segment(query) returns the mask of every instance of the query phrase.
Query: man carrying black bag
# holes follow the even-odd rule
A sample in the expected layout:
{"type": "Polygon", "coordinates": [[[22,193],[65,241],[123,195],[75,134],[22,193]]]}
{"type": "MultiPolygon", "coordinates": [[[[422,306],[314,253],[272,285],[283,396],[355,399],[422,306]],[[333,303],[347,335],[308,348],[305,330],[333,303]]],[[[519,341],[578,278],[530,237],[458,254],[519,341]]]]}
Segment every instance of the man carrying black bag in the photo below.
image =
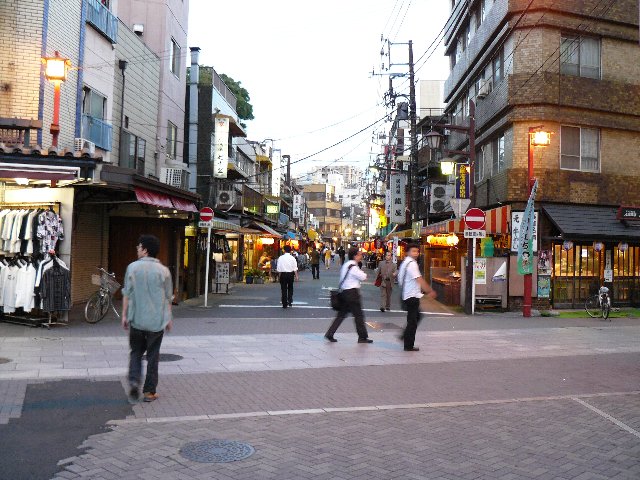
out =
{"type": "Polygon", "coordinates": [[[436,298],[436,293],[429,286],[421,275],[417,262],[420,253],[420,249],[418,245],[412,244],[407,246],[406,251],[406,256],[400,267],[398,274],[401,285],[401,298],[403,309],[407,310],[407,324],[403,334],[401,337],[404,341],[404,351],[419,351],[419,348],[414,346],[417,327],[421,320],[420,301],[424,291],[431,298],[436,298]]]}
{"type": "Polygon", "coordinates": [[[372,343],[373,341],[368,338],[368,333],[364,321],[360,291],[361,281],[366,280],[367,276],[359,267],[358,263],[362,258],[362,254],[357,247],[351,247],[348,252],[349,261],[343,264],[340,272],[341,302],[341,307],[335,319],[325,334],[325,338],[331,342],[338,342],[334,337],[335,333],[348,313],[352,313],[358,335],[358,343],[372,343]]]}

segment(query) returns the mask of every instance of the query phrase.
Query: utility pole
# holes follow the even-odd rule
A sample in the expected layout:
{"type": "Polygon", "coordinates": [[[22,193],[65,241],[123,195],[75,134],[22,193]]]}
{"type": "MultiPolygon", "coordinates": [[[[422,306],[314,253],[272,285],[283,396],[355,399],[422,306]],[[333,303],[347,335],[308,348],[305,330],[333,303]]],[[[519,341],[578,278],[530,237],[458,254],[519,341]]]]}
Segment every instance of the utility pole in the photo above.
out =
{"type": "MultiPolygon", "coordinates": [[[[408,180],[410,191],[410,212],[409,219],[411,224],[415,215],[417,215],[417,202],[415,185],[414,185],[417,175],[414,175],[414,168],[417,169],[418,151],[416,126],[417,120],[414,74],[414,68],[412,40],[409,40],[409,71],[410,93],[409,98],[410,120],[410,137],[411,145],[408,175],[408,180]]],[[[427,223],[428,225],[428,216],[427,223]]]]}

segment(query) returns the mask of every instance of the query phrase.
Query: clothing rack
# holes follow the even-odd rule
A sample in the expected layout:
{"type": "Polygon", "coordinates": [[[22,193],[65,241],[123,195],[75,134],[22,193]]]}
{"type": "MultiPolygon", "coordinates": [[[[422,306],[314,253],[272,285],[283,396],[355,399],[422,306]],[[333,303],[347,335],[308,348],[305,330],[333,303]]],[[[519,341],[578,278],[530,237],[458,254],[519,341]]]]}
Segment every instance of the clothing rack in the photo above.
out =
{"type": "Polygon", "coordinates": [[[56,212],[59,216],[61,209],[61,202],[57,201],[52,202],[0,202],[0,210],[5,209],[30,209],[28,208],[56,207],[56,212]]]}

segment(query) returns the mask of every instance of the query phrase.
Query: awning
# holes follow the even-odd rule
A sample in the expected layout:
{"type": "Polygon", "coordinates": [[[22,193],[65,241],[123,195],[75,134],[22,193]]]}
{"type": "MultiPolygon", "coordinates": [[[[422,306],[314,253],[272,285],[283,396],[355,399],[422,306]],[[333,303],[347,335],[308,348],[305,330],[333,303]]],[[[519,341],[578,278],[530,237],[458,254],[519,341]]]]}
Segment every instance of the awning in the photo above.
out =
{"type": "Polygon", "coordinates": [[[270,236],[277,238],[281,238],[283,236],[282,235],[270,227],[260,222],[254,222],[254,226],[255,225],[261,230],[266,233],[270,236]]]}
{"type": "Polygon", "coordinates": [[[218,231],[224,231],[238,233],[242,233],[243,228],[236,224],[232,222],[226,220],[213,218],[212,223],[212,229],[218,231]]]}
{"type": "Polygon", "coordinates": [[[135,187],[135,194],[138,202],[155,206],[161,208],[174,209],[189,212],[197,212],[198,210],[194,203],[177,197],[145,189],[139,187],[135,187]]]}
{"type": "MultiPolygon", "coordinates": [[[[511,207],[507,205],[485,211],[486,220],[485,225],[486,233],[490,235],[499,234],[505,234],[509,233],[510,223],[511,207]]],[[[443,233],[450,233],[463,234],[466,227],[464,219],[448,220],[422,227],[421,232],[421,236],[443,233]]]]}
{"type": "Polygon", "coordinates": [[[287,239],[298,239],[298,237],[296,233],[289,231],[285,233],[284,237],[287,239]]]}
{"type": "Polygon", "coordinates": [[[597,241],[608,240],[619,241],[626,240],[640,242],[640,227],[634,226],[629,226],[617,219],[618,207],[610,207],[583,205],[543,205],[542,208],[551,222],[560,232],[565,239],[580,239],[597,241]]]}

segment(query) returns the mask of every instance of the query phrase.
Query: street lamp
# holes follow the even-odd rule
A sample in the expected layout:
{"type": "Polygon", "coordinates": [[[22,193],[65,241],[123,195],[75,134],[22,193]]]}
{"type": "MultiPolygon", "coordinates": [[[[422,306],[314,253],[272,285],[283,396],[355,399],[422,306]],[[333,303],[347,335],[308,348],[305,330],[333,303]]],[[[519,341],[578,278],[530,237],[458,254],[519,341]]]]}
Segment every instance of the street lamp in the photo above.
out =
{"type": "MultiPolygon", "coordinates": [[[[542,126],[528,128],[528,175],[527,179],[528,185],[528,192],[530,197],[535,180],[534,175],[534,147],[545,147],[550,145],[551,141],[551,133],[546,131],[542,130],[542,126]]],[[[523,317],[531,317],[532,297],[532,273],[525,273],[524,278],[523,317]]]]}
{"type": "Polygon", "coordinates": [[[54,57],[46,57],[42,59],[45,66],[45,75],[46,79],[52,82],[54,87],[54,107],[52,123],[50,129],[52,136],[52,146],[57,148],[58,144],[58,135],[60,130],[59,121],[60,99],[60,93],[61,83],[66,81],[67,73],[70,63],[69,59],[61,57],[58,51],[54,51],[54,57]]]}

